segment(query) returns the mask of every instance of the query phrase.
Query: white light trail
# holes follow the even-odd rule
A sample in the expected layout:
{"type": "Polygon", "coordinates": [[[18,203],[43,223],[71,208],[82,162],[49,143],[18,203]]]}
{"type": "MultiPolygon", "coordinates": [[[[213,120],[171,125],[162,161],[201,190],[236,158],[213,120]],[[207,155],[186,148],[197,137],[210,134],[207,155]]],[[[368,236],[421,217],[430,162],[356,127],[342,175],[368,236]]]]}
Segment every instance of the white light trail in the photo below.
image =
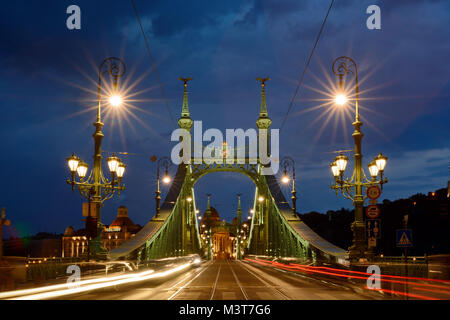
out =
{"type": "Polygon", "coordinates": [[[85,292],[102,288],[143,281],[151,279],[165,277],[180,271],[186,269],[192,265],[192,263],[186,263],[176,267],[165,271],[154,273],[154,270],[150,270],[138,273],[113,277],[105,277],[97,279],[86,280],[68,284],[68,283],[38,288],[14,291],[0,294],[0,299],[15,296],[10,300],[35,300],[56,298],[85,292]],[[66,288],[74,285],[83,285],[82,287],[72,288],[66,288]],[[41,293],[33,294],[37,292],[41,293]]]}

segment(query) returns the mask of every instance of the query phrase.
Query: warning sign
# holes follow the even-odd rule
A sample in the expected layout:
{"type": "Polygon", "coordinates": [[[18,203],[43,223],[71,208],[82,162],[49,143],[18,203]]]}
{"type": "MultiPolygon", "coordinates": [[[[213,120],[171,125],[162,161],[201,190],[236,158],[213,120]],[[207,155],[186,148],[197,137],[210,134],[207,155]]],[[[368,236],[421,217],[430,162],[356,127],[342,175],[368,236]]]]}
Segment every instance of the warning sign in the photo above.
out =
{"type": "Polygon", "coordinates": [[[396,239],[396,243],[397,247],[412,247],[413,243],[412,242],[412,230],[410,229],[399,229],[401,230],[397,230],[396,239]]]}

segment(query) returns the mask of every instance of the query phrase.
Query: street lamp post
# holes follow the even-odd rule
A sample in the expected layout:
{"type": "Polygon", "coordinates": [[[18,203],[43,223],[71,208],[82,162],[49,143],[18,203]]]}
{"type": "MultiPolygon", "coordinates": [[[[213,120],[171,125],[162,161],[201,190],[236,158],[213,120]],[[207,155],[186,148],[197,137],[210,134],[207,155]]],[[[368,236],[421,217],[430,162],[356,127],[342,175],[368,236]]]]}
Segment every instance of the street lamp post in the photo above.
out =
{"type": "Polygon", "coordinates": [[[118,194],[126,188],[122,183],[122,178],[126,169],[126,165],[117,157],[113,154],[107,158],[107,163],[111,176],[110,180],[105,177],[103,173],[102,166],[101,143],[104,136],[101,130],[104,124],[101,121],[102,83],[104,74],[109,74],[113,80],[112,93],[109,97],[109,102],[112,106],[117,107],[122,103],[122,99],[118,93],[118,80],[125,72],[126,68],[124,63],[120,58],[111,57],[106,59],[100,64],[98,74],[97,97],[97,116],[95,124],[94,122],[95,131],[93,135],[94,143],[94,162],[92,171],[87,175],[88,169],[88,165],[74,154],[67,159],[68,164],[71,174],[71,178],[67,179],[67,183],[71,185],[73,191],[76,186],[82,197],[87,199],[89,207],[86,222],[86,230],[90,221],[96,224],[96,234],[92,235],[94,239],[89,241],[88,252],[96,256],[103,257],[106,253],[106,249],[102,247],[101,238],[101,233],[103,226],[101,222],[100,208],[105,200],[112,198],[117,189],[118,194]],[[95,204],[94,213],[91,212],[91,203],[95,204]],[[75,174],[79,175],[79,181],[76,180],[75,174]]]}
{"type": "Polygon", "coordinates": [[[241,248],[242,235],[241,233],[242,227],[241,229],[242,218],[241,199],[241,194],[237,194],[238,198],[237,218],[236,229],[237,227],[236,238],[237,243],[236,250],[236,260],[240,260],[242,259],[241,248]]]}
{"type": "Polygon", "coordinates": [[[169,175],[168,174],[168,170],[171,164],[170,158],[166,157],[162,157],[158,160],[157,165],[157,187],[155,199],[156,201],[156,211],[155,218],[159,218],[160,208],[160,199],[161,201],[160,193],[161,195],[160,188],[160,169],[161,165],[164,166],[165,170],[165,174],[163,178],[163,183],[168,184],[171,180],[169,175]]]}
{"type": "Polygon", "coordinates": [[[352,135],[354,139],[354,170],[351,178],[344,179],[343,175],[348,161],[348,158],[341,152],[335,159],[331,166],[331,170],[335,180],[335,184],[330,187],[338,192],[339,189],[344,197],[353,201],[355,209],[355,219],[351,227],[353,234],[353,243],[349,250],[349,257],[351,261],[359,260],[359,258],[371,256],[371,252],[367,250],[367,245],[365,239],[365,228],[363,218],[363,212],[364,202],[367,197],[363,195],[363,188],[380,185],[382,189],[383,183],[387,183],[387,179],[383,178],[383,174],[387,158],[380,153],[369,165],[369,170],[371,177],[370,181],[366,176],[362,166],[362,139],[363,135],[360,129],[363,123],[360,121],[359,110],[359,90],[357,66],[354,60],[346,56],[342,56],[334,60],[332,67],[333,73],[339,77],[339,91],[336,97],[336,104],[343,105],[347,103],[348,99],[343,91],[344,76],[351,74],[355,80],[355,120],[352,124],[355,129],[352,135]],[[380,175],[379,181],[376,179],[380,175]]]}
{"type": "Polygon", "coordinates": [[[283,175],[281,179],[282,183],[286,184],[290,181],[287,171],[290,167],[292,170],[292,183],[293,181],[291,195],[292,203],[292,211],[293,217],[297,217],[296,214],[296,199],[297,201],[295,186],[295,164],[294,160],[290,157],[284,157],[281,161],[281,166],[284,170],[283,175]]]}
{"type": "Polygon", "coordinates": [[[212,237],[211,218],[211,211],[210,200],[211,194],[207,194],[208,201],[207,202],[206,221],[206,228],[208,229],[207,242],[207,247],[208,245],[207,252],[207,260],[211,260],[215,257],[213,257],[212,246],[212,237]]]}

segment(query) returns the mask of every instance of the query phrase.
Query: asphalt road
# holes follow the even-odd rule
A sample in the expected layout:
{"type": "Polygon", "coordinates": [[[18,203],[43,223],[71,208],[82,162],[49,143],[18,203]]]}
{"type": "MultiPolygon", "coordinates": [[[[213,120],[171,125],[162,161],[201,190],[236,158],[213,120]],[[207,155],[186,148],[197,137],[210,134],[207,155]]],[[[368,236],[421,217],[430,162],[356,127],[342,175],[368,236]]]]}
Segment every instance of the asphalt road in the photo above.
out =
{"type": "Polygon", "coordinates": [[[103,289],[65,297],[64,299],[111,300],[144,300],[148,299],[157,300],[261,300],[353,300],[370,299],[374,296],[365,295],[352,291],[351,289],[305,276],[301,277],[291,273],[264,267],[246,262],[221,260],[204,262],[201,266],[163,280],[152,280],[145,282],[113,288],[103,289]]]}

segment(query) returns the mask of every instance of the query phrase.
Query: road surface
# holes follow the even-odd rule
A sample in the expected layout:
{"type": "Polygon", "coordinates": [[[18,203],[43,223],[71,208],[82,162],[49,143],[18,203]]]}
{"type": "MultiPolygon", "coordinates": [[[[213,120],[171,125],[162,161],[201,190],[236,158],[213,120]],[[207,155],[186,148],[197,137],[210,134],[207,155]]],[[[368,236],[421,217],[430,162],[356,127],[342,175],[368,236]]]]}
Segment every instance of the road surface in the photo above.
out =
{"type": "Polygon", "coordinates": [[[144,300],[148,299],[155,300],[338,300],[373,299],[374,295],[363,295],[350,289],[327,282],[291,273],[264,267],[246,262],[230,260],[217,260],[204,263],[198,267],[164,280],[142,282],[135,284],[93,291],[64,297],[64,299],[109,300],[144,300]]]}

